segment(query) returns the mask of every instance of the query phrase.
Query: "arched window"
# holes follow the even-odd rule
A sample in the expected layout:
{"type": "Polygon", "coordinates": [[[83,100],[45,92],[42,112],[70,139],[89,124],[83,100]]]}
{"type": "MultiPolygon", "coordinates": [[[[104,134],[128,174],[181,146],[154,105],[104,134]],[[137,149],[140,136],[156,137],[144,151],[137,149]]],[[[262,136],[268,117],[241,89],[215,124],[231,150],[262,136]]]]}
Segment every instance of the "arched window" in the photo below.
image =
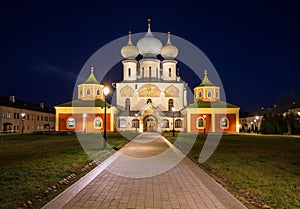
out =
{"type": "Polygon", "coordinates": [[[128,77],[131,77],[131,68],[128,68],[128,77]]]}
{"type": "Polygon", "coordinates": [[[152,71],[150,66],[149,68],[149,77],[150,79],[152,75],[152,71]]]}
{"type": "Polygon", "coordinates": [[[182,120],[180,119],[176,119],[175,122],[175,128],[182,128],[182,120]]]}
{"type": "Polygon", "coordinates": [[[96,92],[97,96],[100,96],[100,90],[98,88],[96,92]]]}
{"type": "Polygon", "coordinates": [[[211,98],[212,96],[212,92],[210,91],[208,91],[208,98],[211,98]]]}
{"type": "Polygon", "coordinates": [[[102,119],[100,117],[96,117],[94,120],[94,128],[96,129],[100,129],[102,126],[102,119]]]}
{"type": "Polygon", "coordinates": [[[203,117],[199,117],[197,121],[197,128],[200,129],[204,128],[205,126],[205,119],[203,117]]]}
{"type": "Polygon", "coordinates": [[[169,77],[171,77],[171,68],[169,68],[169,77]]]}
{"type": "Polygon", "coordinates": [[[165,119],[164,118],[161,122],[161,127],[164,128],[169,128],[169,120],[165,119]]]}
{"type": "Polygon", "coordinates": [[[130,99],[128,98],[126,98],[125,103],[125,110],[130,110],[130,99]]]}
{"type": "Polygon", "coordinates": [[[90,89],[87,89],[86,93],[89,97],[91,93],[90,89]]]}
{"type": "Polygon", "coordinates": [[[139,128],[139,120],[135,118],[135,119],[132,120],[132,128],[139,128]]]}
{"type": "Polygon", "coordinates": [[[152,103],[152,100],[151,99],[147,99],[147,104],[150,103],[152,103]]]}
{"type": "Polygon", "coordinates": [[[222,117],[220,121],[220,125],[222,129],[226,129],[229,128],[229,122],[228,118],[224,117],[222,117]]]}
{"type": "Polygon", "coordinates": [[[168,104],[168,110],[171,111],[172,111],[172,108],[174,105],[173,99],[169,99],[168,104]]]}
{"type": "Polygon", "coordinates": [[[126,124],[126,120],[124,119],[119,119],[118,122],[118,127],[121,128],[126,128],[127,127],[126,124]]]}
{"type": "Polygon", "coordinates": [[[73,117],[69,117],[66,122],[67,128],[70,129],[74,129],[75,127],[75,119],[73,117]]]}
{"type": "Polygon", "coordinates": [[[199,97],[202,98],[202,91],[199,92],[199,97]]]}

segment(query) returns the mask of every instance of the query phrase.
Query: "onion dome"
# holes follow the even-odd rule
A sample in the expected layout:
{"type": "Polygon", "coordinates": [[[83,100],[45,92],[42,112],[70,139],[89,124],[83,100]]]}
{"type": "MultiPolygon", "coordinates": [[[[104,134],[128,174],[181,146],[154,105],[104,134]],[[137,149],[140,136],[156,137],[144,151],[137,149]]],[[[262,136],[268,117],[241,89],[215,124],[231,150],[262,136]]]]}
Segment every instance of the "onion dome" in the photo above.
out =
{"type": "Polygon", "coordinates": [[[162,47],[160,52],[161,56],[167,59],[173,59],[178,55],[178,51],[177,47],[172,45],[170,39],[170,32],[168,32],[168,39],[166,45],[163,47],[162,47]]]}
{"type": "Polygon", "coordinates": [[[137,43],[137,48],[139,49],[139,53],[144,57],[155,57],[159,54],[162,47],[162,44],[160,40],[154,37],[151,31],[150,26],[150,19],[148,19],[148,31],[144,37],[140,39],[139,40],[137,43]]]}
{"type": "Polygon", "coordinates": [[[134,59],[138,56],[139,52],[138,48],[132,44],[131,37],[131,33],[129,30],[129,37],[127,45],[126,45],[121,48],[121,52],[122,56],[126,59],[134,59]]]}

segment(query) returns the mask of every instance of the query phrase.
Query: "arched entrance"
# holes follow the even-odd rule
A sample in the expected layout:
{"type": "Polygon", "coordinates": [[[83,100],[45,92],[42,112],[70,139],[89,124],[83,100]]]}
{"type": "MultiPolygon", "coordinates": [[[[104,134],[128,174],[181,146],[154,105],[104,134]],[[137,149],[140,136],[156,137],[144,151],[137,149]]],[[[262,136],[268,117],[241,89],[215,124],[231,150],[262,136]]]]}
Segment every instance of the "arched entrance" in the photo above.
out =
{"type": "Polygon", "coordinates": [[[152,115],[148,115],[144,117],[143,123],[144,131],[157,131],[157,120],[155,116],[152,115]]]}

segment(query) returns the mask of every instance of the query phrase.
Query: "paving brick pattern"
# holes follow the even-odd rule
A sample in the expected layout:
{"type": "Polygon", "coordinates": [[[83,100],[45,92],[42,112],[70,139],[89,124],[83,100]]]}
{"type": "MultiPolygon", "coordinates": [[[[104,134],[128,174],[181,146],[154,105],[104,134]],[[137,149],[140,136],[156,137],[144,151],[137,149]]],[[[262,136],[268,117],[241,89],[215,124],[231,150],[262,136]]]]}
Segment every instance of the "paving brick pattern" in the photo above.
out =
{"type": "MultiPolygon", "coordinates": [[[[136,172],[137,176],[142,169],[147,172],[153,170],[157,170],[156,167],[161,168],[160,162],[164,165],[173,161],[170,159],[178,155],[174,147],[166,142],[162,136],[152,133],[145,133],[121,149],[120,155],[104,170],[98,175],[84,188],[71,199],[64,207],[69,209],[84,208],[134,209],[148,209],[153,208],[170,209],[179,208],[183,209],[194,208],[215,208],[219,209],[224,208],[246,208],[243,205],[215,182],[201,169],[186,157],[174,167],[158,175],[141,178],[137,178],[127,177],[136,172]],[[156,159],[155,163],[144,162],[140,164],[136,161],[146,159],[160,155],[171,149],[172,155],[168,154],[160,158],[156,159]],[[121,174],[122,172],[126,175],[118,175],[114,173],[121,174]]],[[[52,208],[50,203],[47,208],[52,208]]]]}

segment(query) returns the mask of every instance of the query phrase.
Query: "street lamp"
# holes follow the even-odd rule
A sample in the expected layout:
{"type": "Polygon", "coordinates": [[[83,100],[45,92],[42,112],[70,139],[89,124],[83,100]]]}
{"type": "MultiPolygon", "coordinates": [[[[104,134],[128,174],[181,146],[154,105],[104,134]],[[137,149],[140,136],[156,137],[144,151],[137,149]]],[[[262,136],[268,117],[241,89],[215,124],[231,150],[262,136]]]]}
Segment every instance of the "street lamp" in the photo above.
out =
{"type": "Polygon", "coordinates": [[[259,130],[258,126],[259,116],[255,116],[256,122],[257,123],[256,126],[257,128],[256,131],[258,135],[258,130],[259,130]]]}
{"type": "Polygon", "coordinates": [[[104,139],[104,143],[103,147],[105,150],[107,146],[106,143],[107,138],[106,133],[106,106],[107,96],[109,93],[109,89],[108,87],[104,87],[103,91],[104,95],[104,133],[103,135],[104,139]]]}
{"type": "Polygon", "coordinates": [[[136,119],[135,124],[136,132],[137,134],[137,124],[138,126],[137,121],[138,121],[137,118],[138,114],[135,114],[136,119]]]}
{"type": "Polygon", "coordinates": [[[86,119],[87,115],[85,112],[83,115],[83,132],[86,133],[86,119]]]}
{"type": "Polygon", "coordinates": [[[203,115],[204,121],[204,125],[203,123],[204,127],[204,134],[206,134],[206,115],[205,114],[203,115]]]}
{"type": "Polygon", "coordinates": [[[25,113],[21,113],[22,121],[22,128],[21,131],[23,135],[24,129],[24,122],[26,113],[25,115],[25,113]]]}
{"type": "Polygon", "coordinates": [[[173,138],[175,135],[175,130],[174,117],[175,107],[174,106],[170,109],[172,110],[173,124],[173,138]]]}

